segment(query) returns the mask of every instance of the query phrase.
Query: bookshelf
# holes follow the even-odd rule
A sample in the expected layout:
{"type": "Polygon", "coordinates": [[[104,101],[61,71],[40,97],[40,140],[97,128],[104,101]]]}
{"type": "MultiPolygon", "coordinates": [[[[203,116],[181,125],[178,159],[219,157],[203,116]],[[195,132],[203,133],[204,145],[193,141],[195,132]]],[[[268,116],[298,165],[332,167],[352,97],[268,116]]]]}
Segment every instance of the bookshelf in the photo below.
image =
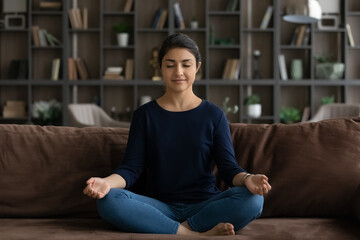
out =
{"type": "Polygon", "coordinates": [[[0,29],[0,103],[2,108],[7,101],[23,101],[27,103],[28,111],[27,115],[21,118],[4,118],[0,115],[0,123],[24,123],[33,120],[31,113],[32,105],[35,101],[55,99],[63,103],[61,124],[68,125],[67,104],[76,102],[81,103],[96,102],[108,113],[115,108],[118,114],[124,116],[138,107],[142,96],[147,95],[154,99],[162,95],[164,91],[162,83],[158,81],[152,81],[153,70],[149,63],[152,56],[152,49],[159,47],[163,39],[169,34],[180,32],[187,34],[198,43],[202,57],[201,79],[195,82],[194,91],[201,97],[221,106],[226,97],[230,97],[230,106],[239,105],[239,113],[227,115],[230,122],[273,123],[280,122],[279,113],[282,106],[296,107],[302,112],[306,107],[310,107],[310,115],[314,114],[320,106],[321,97],[335,95],[335,102],[342,102],[360,104],[360,71],[356,64],[360,55],[360,34],[356,27],[360,17],[360,3],[355,0],[340,0],[339,26],[331,30],[319,30],[316,24],[309,25],[308,43],[300,46],[291,45],[291,40],[298,25],[282,21],[287,0],[197,0],[133,0],[133,5],[130,11],[124,12],[127,0],[72,0],[62,1],[61,10],[44,10],[39,8],[40,0],[27,0],[26,29],[0,29]],[[344,78],[338,80],[320,79],[316,78],[314,56],[323,53],[334,53],[337,60],[345,64],[344,78]],[[32,28],[35,24],[45,29],[61,41],[59,46],[34,46],[32,38],[32,28]],[[127,59],[134,59],[133,79],[109,80],[103,78],[105,69],[121,65],[125,71],[127,59]],[[84,59],[89,72],[89,78],[85,80],[69,80],[68,71],[69,66],[67,61],[69,57],[84,59]],[[243,100],[250,94],[257,94],[261,97],[262,117],[253,120],[246,116],[243,100]],[[67,12],[70,8],[88,9],[88,29],[72,29],[67,12]],[[8,71],[12,59],[28,59],[27,77],[20,79],[7,79],[8,71]],[[117,46],[116,35],[112,29],[113,23],[126,22],[131,28],[128,46],[123,47],[117,46]],[[241,68],[238,80],[222,80],[226,59],[241,59],[241,68]],[[291,79],[291,63],[293,59],[301,59],[303,67],[303,77],[299,80],[291,79]],[[158,8],[167,9],[167,18],[162,29],[151,28],[158,8]],[[60,58],[62,66],[58,81],[51,80],[51,63],[54,58],[60,58]],[[278,60],[279,53],[284,55],[289,80],[285,81],[281,80],[278,60]],[[173,7],[175,2],[179,3],[185,25],[184,29],[177,28],[176,15],[173,7]],[[255,79],[253,56],[255,50],[259,50],[261,54],[258,62],[260,77],[255,79]],[[351,25],[355,46],[350,47],[345,26],[347,22],[351,25]],[[270,5],[273,12],[266,28],[260,28],[265,14],[270,5]],[[199,24],[197,29],[190,28],[190,22],[195,16],[199,24]],[[230,7],[229,2],[235,5],[230,7]]]}

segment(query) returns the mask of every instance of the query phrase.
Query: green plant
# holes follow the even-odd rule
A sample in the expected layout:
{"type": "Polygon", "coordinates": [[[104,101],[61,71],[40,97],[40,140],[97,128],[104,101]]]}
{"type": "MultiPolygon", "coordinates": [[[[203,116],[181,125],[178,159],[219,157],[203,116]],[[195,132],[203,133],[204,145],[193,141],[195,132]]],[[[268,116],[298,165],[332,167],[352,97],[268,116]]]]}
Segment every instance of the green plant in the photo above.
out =
{"type": "Polygon", "coordinates": [[[261,99],[260,99],[259,95],[255,94],[254,94],[252,95],[251,95],[245,98],[244,103],[245,105],[258,104],[259,104],[261,99]]]}
{"type": "Polygon", "coordinates": [[[54,99],[53,99],[49,101],[40,101],[34,102],[32,110],[32,115],[33,117],[38,119],[41,121],[41,125],[53,125],[58,121],[60,120],[62,111],[61,103],[54,99]]]}
{"type": "Polygon", "coordinates": [[[320,54],[316,54],[314,57],[317,63],[325,63],[334,62],[333,58],[334,60],[334,57],[332,55],[324,53],[320,54]]]}
{"type": "Polygon", "coordinates": [[[288,124],[288,123],[292,123],[299,122],[301,118],[299,109],[292,107],[282,107],[280,111],[280,118],[281,122],[288,124]]]}
{"type": "Polygon", "coordinates": [[[321,103],[322,105],[334,103],[335,99],[334,95],[330,96],[328,96],[321,98],[321,103]]]}
{"type": "Polygon", "coordinates": [[[130,31],[130,26],[125,22],[121,22],[113,24],[113,30],[117,33],[129,33],[130,31]]]}

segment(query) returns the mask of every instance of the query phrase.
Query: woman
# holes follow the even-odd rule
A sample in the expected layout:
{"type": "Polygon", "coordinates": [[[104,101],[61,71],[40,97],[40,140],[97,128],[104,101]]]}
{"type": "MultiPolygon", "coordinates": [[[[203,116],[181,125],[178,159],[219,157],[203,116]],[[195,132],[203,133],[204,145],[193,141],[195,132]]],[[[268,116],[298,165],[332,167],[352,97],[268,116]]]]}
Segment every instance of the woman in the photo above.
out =
{"type": "Polygon", "coordinates": [[[263,203],[263,196],[271,189],[266,176],[247,174],[236,162],[227,120],[222,110],[216,106],[196,96],[193,91],[195,76],[201,65],[199,50],[194,41],[184,34],[174,34],[167,37],[163,43],[159,52],[159,62],[166,91],[163,96],[138,108],[133,115],[126,152],[123,163],[113,174],[105,178],[90,177],[83,193],[98,200],[98,210],[101,217],[126,232],[175,234],[190,235],[232,235],[261,214],[263,203]],[[136,194],[124,189],[131,187],[144,170],[146,173],[146,196],[136,194]],[[215,177],[212,172],[214,161],[217,166],[221,177],[229,185],[234,187],[221,193],[215,186],[215,177]]]}

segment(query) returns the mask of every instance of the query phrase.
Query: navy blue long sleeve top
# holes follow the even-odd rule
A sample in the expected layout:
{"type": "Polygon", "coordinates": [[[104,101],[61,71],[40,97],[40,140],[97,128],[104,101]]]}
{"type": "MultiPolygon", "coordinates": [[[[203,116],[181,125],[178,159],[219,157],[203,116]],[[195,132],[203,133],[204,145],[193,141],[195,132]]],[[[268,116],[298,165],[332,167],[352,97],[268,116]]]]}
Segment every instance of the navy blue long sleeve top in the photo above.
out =
{"type": "Polygon", "coordinates": [[[168,203],[180,202],[185,203],[199,202],[207,199],[220,192],[215,185],[216,180],[212,171],[215,162],[218,168],[221,177],[228,185],[232,186],[232,181],[235,175],[244,171],[236,162],[235,156],[230,134],[229,126],[225,115],[222,110],[215,105],[205,100],[197,107],[188,111],[172,112],[164,109],[154,100],[140,107],[134,112],[129,134],[126,152],[122,164],[114,171],[126,180],[126,188],[131,187],[143,171],[146,170],[146,195],[168,203]]]}

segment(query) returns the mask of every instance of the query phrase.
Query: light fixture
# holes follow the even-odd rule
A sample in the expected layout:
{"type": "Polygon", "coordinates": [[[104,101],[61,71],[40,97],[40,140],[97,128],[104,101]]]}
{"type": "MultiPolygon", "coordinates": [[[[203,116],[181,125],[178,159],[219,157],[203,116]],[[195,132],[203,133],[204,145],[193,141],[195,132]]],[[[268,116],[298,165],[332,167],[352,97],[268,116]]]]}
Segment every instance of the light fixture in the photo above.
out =
{"type": "Polygon", "coordinates": [[[318,1],[314,0],[291,0],[287,5],[285,14],[283,18],[286,21],[294,23],[305,24],[315,23],[321,19],[322,13],[321,7],[318,1]]]}

